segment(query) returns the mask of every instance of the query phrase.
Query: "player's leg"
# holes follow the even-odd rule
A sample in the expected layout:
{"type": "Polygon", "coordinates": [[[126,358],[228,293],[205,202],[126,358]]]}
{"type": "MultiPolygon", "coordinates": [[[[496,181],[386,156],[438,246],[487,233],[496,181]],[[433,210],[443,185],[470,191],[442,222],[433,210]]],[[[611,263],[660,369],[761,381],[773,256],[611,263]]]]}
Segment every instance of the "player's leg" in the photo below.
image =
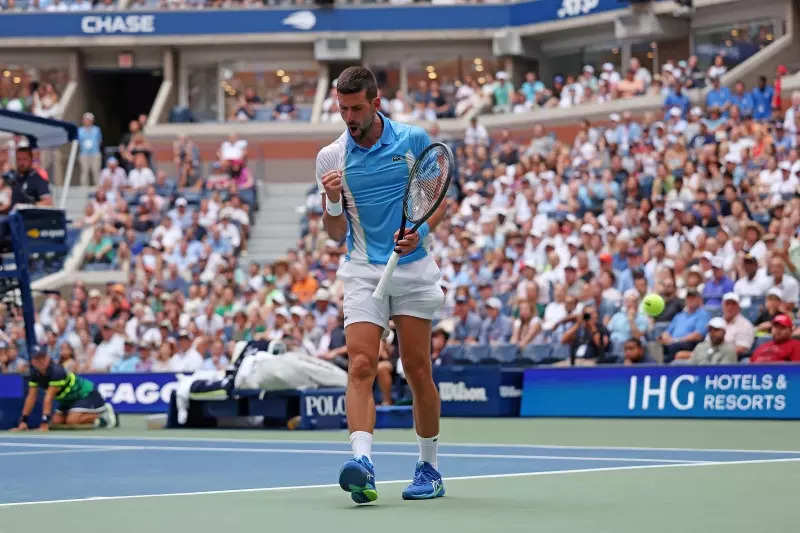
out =
{"type": "Polygon", "coordinates": [[[395,273],[396,292],[392,294],[391,314],[397,328],[400,356],[406,378],[412,391],[415,426],[421,455],[415,469],[414,480],[403,492],[404,499],[427,499],[443,496],[445,492],[441,476],[438,471],[437,450],[438,446],[440,406],[438,392],[433,380],[430,354],[431,336],[431,320],[434,314],[443,304],[444,294],[439,284],[440,272],[432,258],[428,257],[413,264],[400,266],[395,273]]]}
{"type": "Polygon", "coordinates": [[[102,397],[96,389],[93,389],[86,398],[80,399],[74,402],[70,405],[65,418],[65,423],[69,425],[75,425],[94,424],[101,427],[114,427],[118,426],[118,419],[112,405],[104,401],[102,397]]]}
{"type": "Polygon", "coordinates": [[[393,367],[391,362],[387,360],[379,360],[377,367],[377,379],[379,388],[381,392],[382,405],[392,405],[391,390],[393,379],[393,367]]]}
{"type": "Polygon", "coordinates": [[[69,425],[80,425],[93,424],[98,417],[96,413],[87,412],[83,412],[78,410],[73,409],[68,412],[65,418],[63,423],[69,425]]]}
{"type": "MultiPolygon", "coordinates": [[[[348,426],[351,433],[358,432],[367,432],[371,434],[374,430],[375,418],[375,407],[373,393],[373,389],[378,367],[378,352],[383,328],[370,322],[357,322],[347,326],[345,332],[349,362],[348,367],[348,383],[346,395],[346,403],[348,426]]],[[[360,455],[369,455],[367,452],[360,455]]]]}
{"type": "Polygon", "coordinates": [[[377,371],[378,351],[382,328],[370,322],[356,322],[346,326],[345,330],[348,358],[348,384],[346,392],[346,407],[350,441],[353,452],[353,458],[345,463],[340,470],[339,479],[340,488],[351,493],[352,500],[357,503],[367,503],[377,499],[374,469],[371,460],[371,452],[375,419],[375,405],[372,391],[377,371]]]}
{"type": "Polygon", "coordinates": [[[373,387],[376,375],[381,335],[389,320],[389,302],[373,299],[371,295],[380,274],[379,269],[373,265],[357,265],[346,263],[338,273],[344,284],[344,300],[343,305],[348,361],[348,384],[346,394],[347,418],[354,458],[346,462],[340,471],[339,482],[342,489],[349,492],[356,503],[367,503],[377,499],[374,468],[371,459],[371,451],[375,418],[373,387]]]}
{"type": "MultiPolygon", "coordinates": [[[[432,375],[432,368],[430,352],[431,321],[413,316],[393,316],[399,339],[399,349],[405,375],[411,389],[413,397],[413,408],[416,431],[420,438],[430,438],[437,437],[439,433],[439,423],[440,405],[438,393],[432,375]]],[[[435,462],[435,457],[431,457],[429,462],[435,462]]]]}
{"type": "Polygon", "coordinates": [[[53,413],[52,419],[51,420],[53,425],[64,424],[65,422],[65,415],[61,411],[57,410],[53,413]]]}
{"type": "Polygon", "coordinates": [[[417,317],[397,315],[393,317],[397,328],[400,354],[406,379],[412,391],[414,419],[420,453],[412,483],[402,492],[403,499],[428,499],[444,496],[445,492],[443,481],[438,471],[438,450],[440,407],[439,396],[433,379],[430,352],[431,324],[430,320],[417,317]]]}

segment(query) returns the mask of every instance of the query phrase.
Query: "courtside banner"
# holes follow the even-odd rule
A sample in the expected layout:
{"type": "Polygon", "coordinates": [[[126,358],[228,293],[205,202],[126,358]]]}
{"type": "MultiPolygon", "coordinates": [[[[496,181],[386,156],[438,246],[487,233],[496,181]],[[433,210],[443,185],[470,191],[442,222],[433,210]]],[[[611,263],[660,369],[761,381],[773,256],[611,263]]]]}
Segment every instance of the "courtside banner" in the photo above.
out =
{"type": "Polygon", "coordinates": [[[523,371],[486,365],[488,366],[450,366],[434,368],[434,380],[439,391],[442,416],[485,416],[490,417],[519,416],[521,390],[523,371]]]}
{"type": "Polygon", "coordinates": [[[101,395],[107,401],[111,402],[117,412],[124,413],[165,413],[168,409],[170,395],[177,386],[177,373],[137,373],[135,374],[81,374],[81,376],[93,382],[101,395]]]}
{"type": "Polygon", "coordinates": [[[525,370],[524,377],[521,416],[585,417],[653,417],[785,419],[800,419],[800,365],[754,365],[750,366],[706,366],[559,368],[525,370]]]}
{"type": "Polygon", "coordinates": [[[2,374],[0,377],[0,430],[4,430],[16,426],[19,420],[23,403],[24,383],[22,376],[17,374],[2,374]]]}
{"type": "Polygon", "coordinates": [[[276,9],[177,11],[104,11],[72,13],[0,13],[0,39],[21,38],[123,36],[136,35],[143,36],[328,32],[332,31],[363,32],[453,30],[501,28],[553,21],[626,8],[629,2],[617,0],[536,0],[525,2],[502,4],[388,6],[384,7],[346,7],[303,9],[276,9]]]}

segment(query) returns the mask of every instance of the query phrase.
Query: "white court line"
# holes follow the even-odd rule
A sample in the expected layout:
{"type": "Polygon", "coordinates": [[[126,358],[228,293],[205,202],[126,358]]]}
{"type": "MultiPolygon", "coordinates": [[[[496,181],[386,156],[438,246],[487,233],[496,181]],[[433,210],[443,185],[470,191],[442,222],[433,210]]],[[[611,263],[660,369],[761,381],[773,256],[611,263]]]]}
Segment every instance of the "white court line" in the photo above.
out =
{"type": "Polygon", "coordinates": [[[99,448],[83,449],[51,450],[24,451],[16,452],[0,452],[0,456],[19,456],[30,455],[53,454],[80,453],[98,452],[109,451],[114,451],[120,449],[117,447],[97,447],[99,448]]]}
{"type": "MultiPolygon", "coordinates": [[[[800,457],[775,459],[713,462],[678,464],[642,465],[585,469],[563,470],[500,474],[446,477],[443,479],[450,481],[503,478],[530,477],[582,473],[671,468],[679,468],[772,463],[791,462],[800,461],[800,457]]],[[[289,490],[328,488],[339,487],[337,483],[333,484],[301,485],[291,486],[201,491],[176,493],[150,494],[119,496],[104,496],[70,499],[6,503],[0,503],[0,508],[5,507],[101,501],[186,496],[227,494],[261,492],[271,492],[289,490]]],[[[407,479],[402,480],[378,481],[377,485],[408,483],[407,479]]]]}
{"type": "MultiPolygon", "coordinates": [[[[337,450],[274,448],[212,447],[164,446],[127,446],[121,445],[113,447],[114,450],[151,451],[223,452],[269,453],[290,454],[343,455],[353,455],[351,450],[337,450]]],[[[710,461],[648,458],[604,457],[570,456],[540,455],[460,453],[438,453],[439,457],[462,458],[540,460],[610,461],[654,463],[678,463],[683,464],[710,461]]],[[[88,451],[109,448],[106,446],[75,444],[41,444],[37,443],[29,446],[44,448],[49,447],[86,449],[88,451]]],[[[390,456],[418,456],[418,452],[373,451],[373,455],[390,456]]]]}
{"type": "MultiPolygon", "coordinates": [[[[61,435],[26,435],[22,434],[16,435],[0,435],[0,441],[28,438],[36,439],[107,440],[151,441],[206,442],[252,443],[323,444],[348,444],[347,439],[335,440],[318,440],[250,439],[222,438],[218,437],[166,437],[132,436],[128,437],[118,436],[88,435],[75,436],[61,435]]],[[[698,448],[656,447],[632,446],[588,446],[566,445],[530,444],[489,443],[452,443],[440,440],[440,446],[453,447],[473,447],[563,449],[635,451],[673,451],[696,452],[732,452],[771,453],[800,454],[800,450],[739,449],[698,448]]],[[[417,446],[417,442],[407,441],[376,441],[373,446],[392,445],[417,446]]]]}

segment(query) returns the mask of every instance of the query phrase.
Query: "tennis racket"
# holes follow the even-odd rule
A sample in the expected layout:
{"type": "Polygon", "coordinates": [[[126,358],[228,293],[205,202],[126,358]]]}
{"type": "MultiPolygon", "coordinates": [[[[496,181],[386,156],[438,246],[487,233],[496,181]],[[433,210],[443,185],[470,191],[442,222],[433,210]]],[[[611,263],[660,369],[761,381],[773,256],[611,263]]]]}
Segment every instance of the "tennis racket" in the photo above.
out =
{"type": "MultiPolygon", "coordinates": [[[[406,232],[406,221],[414,224],[410,232],[416,232],[423,223],[433,215],[445,197],[454,169],[454,158],[451,149],[443,143],[437,142],[428,146],[414,163],[410,171],[403,202],[402,218],[397,241],[402,240],[406,232]]],[[[387,263],[384,271],[373,293],[373,297],[380,299],[384,297],[400,256],[395,248],[387,263]]]]}

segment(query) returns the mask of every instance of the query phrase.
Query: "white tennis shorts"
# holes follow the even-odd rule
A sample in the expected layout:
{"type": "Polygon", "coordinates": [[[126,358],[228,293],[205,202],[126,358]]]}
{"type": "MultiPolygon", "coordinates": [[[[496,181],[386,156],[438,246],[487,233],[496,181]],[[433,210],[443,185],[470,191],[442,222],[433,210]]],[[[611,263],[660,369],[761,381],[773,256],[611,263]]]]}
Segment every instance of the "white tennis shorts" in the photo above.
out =
{"type": "Polygon", "coordinates": [[[407,315],[430,320],[444,302],[444,294],[440,285],[441,273],[435,261],[429,254],[424,257],[411,263],[398,265],[395,269],[385,297],[381,300],[373,298],[372,294],[384,270],[384,265],[378,265],[346,261],[339,267],[337,275],[344,283],[344,310],[345,327],[352,323],[361,322],[370,322],[387,329],[389,318],[396,315],[407,315]]]}

